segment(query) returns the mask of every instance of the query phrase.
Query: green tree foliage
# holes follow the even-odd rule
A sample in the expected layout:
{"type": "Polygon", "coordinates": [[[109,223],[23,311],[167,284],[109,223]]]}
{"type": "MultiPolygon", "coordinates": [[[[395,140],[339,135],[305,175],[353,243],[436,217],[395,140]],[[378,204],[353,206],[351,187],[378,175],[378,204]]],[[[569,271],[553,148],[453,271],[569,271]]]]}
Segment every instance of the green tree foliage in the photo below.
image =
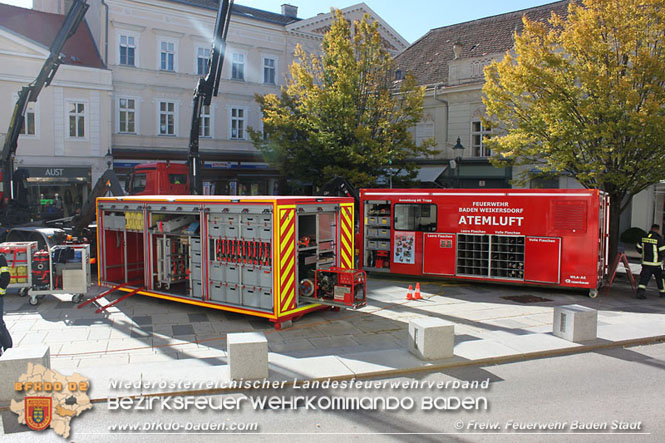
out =
{"type": "Polygon", "coordinates": [[[311,183],[318,187],[334,176],[343,176],[356,186],[372,186],[379,176],[393,174],[395,166],[412,173],[415,167],[407,160],[431,153],[432,140],[417,146],[410,131],[422,116],[424,89],[416,86],[413,76],[407,76],[396,89],[393,83],[394,68],[391,57],[382,45],[376,23],[369,23],[368,15],[351,25],[338,10],[333,10],[334,20],[330,29],[324,36],[321,56],[307,54],[299,45],[296,49],[294,62],[290,67],[290,77],[280,96],[272,94],[256,97],[263,113],[263,135],[259,131],[249,130],[253,143],[263,154],[265,159],[279,170],[287,179],[311,183]]]}
{"type": "Polygon", "coordinates": [[[570,173],[585,187],[602,189],[610,194],[612,207],[610,219],[611,254],[615,253],[618,240],[619,216],[629,203],[632,196],[665,177],[665,41],[665,5],[663,0],[584,0],[583,3],[570,2],[566,19],[553,14],[548,23],[532,22],[525,18],[523,32],[515,37],[515,46],[505,57],[486,68],[483,100],[491,123],[506,130],[504,134],[489,140],[491,148],[500,155],[496,162],[507,161],[517,164],[538,164],[542,170],[570,173]]]}

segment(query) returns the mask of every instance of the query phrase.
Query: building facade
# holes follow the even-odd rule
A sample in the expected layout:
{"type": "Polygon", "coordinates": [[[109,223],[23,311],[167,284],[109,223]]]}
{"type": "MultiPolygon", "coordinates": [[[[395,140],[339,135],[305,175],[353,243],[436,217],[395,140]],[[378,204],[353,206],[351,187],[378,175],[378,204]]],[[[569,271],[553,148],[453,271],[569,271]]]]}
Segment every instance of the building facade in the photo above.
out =
{"type": "MultiPolygon", "coordinates": [[[[86,24],[82,22],[75,35],[68,41],[63,49],[64,60],[51,84],[42,90],[36,103],[29,103],[22,135],[18,139],[15,164],[27,177],[28,189],[37,217],[50,218],[73,215],[88,197],[90,187],[107,167],[105,157],[111,142],[110,130],[112,89],[111,72],[105,68],[86,24]]],[[[0,110],[0,133],[5,136],[20,88],[35,80],[44,62],[50,54],[49,48],[62,23],[64,16],[0,4],[0,96],[5,98],[0,110]]]]}
{"type": "MultiPolygon", "coordinates": [[[[187,158],[192,112],[192,93],[199,78],[206,73],[218,0],[87,0],[92,5],[86,18],[105,62],[112,72],[113,88],[110,125],[112,134],[111,149],[116,170],[120,174],[129,172],[135,164],[150,161],[184,162],[187,158]]],[[[331,13],[321,14],[309,19],[297,18],[297,7],[283,4],[281,14],[233,4],[219,94],[204,111],[200,131],[200,152],[204,165],[204,191],[209,193],[239,195],[273,194],[278,192],[279,174],[265,163],[250,141],[247,129],[261,130],[261,112],[254,95],[279,94],[293,59],[294,49],[298,43],[308,52],[319,53],[323,35],[331,24],[331,13]]],[[[407,42],[363,3],[342,10],[352,21],[366,13],[379,22],[385,43],[395,54],[407,47],[407,42]]]]}
{"type": "MultiPolygon", "coordinates": [[[[528,188],[581,188],[580,184],[572,177],[562,176],[544,179],[535,167],[498,168],[491,165],[489,159],[492,154],[484,142],[494,134],[492,128],[484,127],[482,120],[485,110],[481,99],[484,80],[483,68],[496,60],[500,60],[514,45],[513,34],[522,30],[522,18],[526,15],[530,20],[545,22],[553,12],[566,16],[568,0],[430,30],[395,58],[397,67],[396,78],[400,78],[408,72],[415,76],[419,84],[425,87],[424,116],[415,129],[416,140],[434,137],[439,154],[434,160],[423,161],[419,177],[424,184],[448,187],[483,188],[496,188],[513,187],[512,180],[526,173],[528,188]],[[455,149],[458,138],[463,149],[455,149]]],[[[623,213],[621,231],[631,226],[647,228],[654,222],[665,223],[663,201],[665,184],[651,187],[634,197],[630,208],[623,213]]]]}

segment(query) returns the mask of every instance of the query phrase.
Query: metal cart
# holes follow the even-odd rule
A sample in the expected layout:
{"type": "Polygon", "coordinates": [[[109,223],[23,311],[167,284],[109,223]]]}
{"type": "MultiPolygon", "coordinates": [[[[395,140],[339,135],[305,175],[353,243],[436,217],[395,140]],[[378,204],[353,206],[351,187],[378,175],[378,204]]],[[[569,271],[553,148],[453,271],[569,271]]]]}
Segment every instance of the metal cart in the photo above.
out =
{"type": "Polygon", "coordinates": [[[0,253],[4,254],[7,259],[12,275],[12,282],[9,287],[19,288],[21,296],[29,295],[29,303],[36,306],[44,296],[50,294],[72,294],[72,303],[79,303],[87,293],[90,282],[90,246],[86,244],[68,245],[55,245],[48,249],[37,250],[37,242],[6,242],[0,244],[0,253]]]}

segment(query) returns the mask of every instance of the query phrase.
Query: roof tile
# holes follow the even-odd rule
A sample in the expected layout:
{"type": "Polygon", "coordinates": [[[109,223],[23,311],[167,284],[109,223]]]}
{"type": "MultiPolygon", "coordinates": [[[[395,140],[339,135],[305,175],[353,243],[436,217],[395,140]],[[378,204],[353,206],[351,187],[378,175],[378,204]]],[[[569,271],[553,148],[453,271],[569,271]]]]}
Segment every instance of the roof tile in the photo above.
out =
{"type": "MultiPolygon", "coordinates": [[[[48,48],[50,47],[66,16],[12,6],[0,3],[0,26],[29,39],[48,48]]],[[[63,64],[85,66],[95,68],[104,68],[103,62],[94,42],[87,24],[84,20],[72,37],[68,39],[63,48],[62,52],[65,56],[63,64]]]]}
{"type": "Polygon", "coordinates": [[[532,8],[484,18],[431,30],[395,58],[397,68],[403,72],[409,72],[416,77],[418,84],[423,85],[438,83],[448,83],[448,67],[450,62],[455,59],[452,46],[456,43],[461,43],[462,48],[461,59],[505,52],[513,47],[513,33],[522,31],[522,18],[525,14],[530,20],[539,21],[546,21],[553,11],[559,15],[566,15],[569,1],[565,0],[532,8]]]}

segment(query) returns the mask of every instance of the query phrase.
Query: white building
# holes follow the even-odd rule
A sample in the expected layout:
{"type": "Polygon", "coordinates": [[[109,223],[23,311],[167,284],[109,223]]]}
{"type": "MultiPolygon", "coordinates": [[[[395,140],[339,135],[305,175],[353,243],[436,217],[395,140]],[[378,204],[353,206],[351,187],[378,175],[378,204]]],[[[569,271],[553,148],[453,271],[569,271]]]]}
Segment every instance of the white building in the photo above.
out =
{"type": "MultiPolygon", "coordinates": [[[[113,74],[113,91],[110,127],[112,134],[111,146],[116,170],[121,173],[126,172],[135,164],[150,161],[185,161],[188,149],[192,109],[192,93],[198,80],[205,72],[218,4],[218,0],[87,0],[91,6],[86,18],[103,59],[113,74]]],[[[268,167],[249,139],[247,128],[261,129],[260,107],[255,100],[255,94],[279,93],[293,58],[294,49],[298,43],[308,52],[319,53],[323,35],[331,24],[330,12],[307,19],[297,18],[297,7],[283,4],[281,14],[234,4],[228,36],[219,95],[205,111],[201,128],[200,151],[204,164],[204,180],[209,191],[220,194],[271,194],[277,191],[278,173],[268,167]]],[[[349,20],[360,19],[365,12],[378,22],[387,47],[395,54],[407,47],[407,42],[368,7],[363,3],[342,10],[349,20]]],[[[56,5],[64,0],[37,0],[34,7],[65,9],[56,5]]]]}
{"type": "MultiPolygon", "coordinates": [[[[111,72],[105,68],[86,24],[82,22],[76,33],[63,47],[64,61],[50,85],[43,89],[36,103],[29,104],[23,135],[19,136],[16,160],[16,166],[28,174],[28,184],[32,202],[42,201],[42,208],[36,208],[43,216],[70,215],[87,199],[90,187],[107,167],[104,157],[111,143],[110,119],[112,89],[111,72]],[[61,201],[56,209],[54,199],[57,193],[61,201]]],[[[19,90],[33,81],[37,76],[46,58],[50,55],[49,48],[65,16],[0,4],[0,96],[4,99],[0,107],[0,133],[6,133],[19,90]]]]}

